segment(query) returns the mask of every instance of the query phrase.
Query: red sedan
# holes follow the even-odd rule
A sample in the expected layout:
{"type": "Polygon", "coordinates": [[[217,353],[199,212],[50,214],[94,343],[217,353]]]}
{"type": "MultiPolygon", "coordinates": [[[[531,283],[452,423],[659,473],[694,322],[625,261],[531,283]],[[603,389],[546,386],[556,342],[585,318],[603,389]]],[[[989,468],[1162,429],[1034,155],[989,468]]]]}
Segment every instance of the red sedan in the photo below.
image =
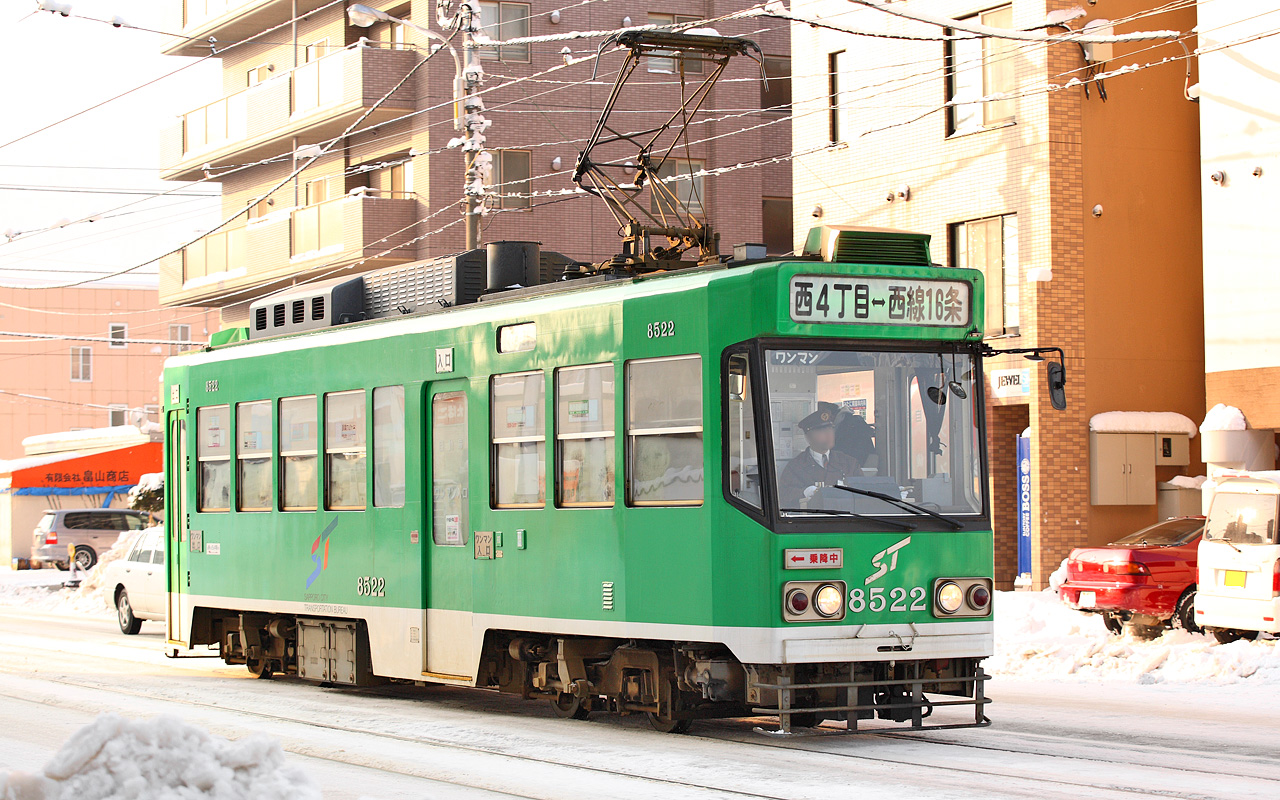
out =
{"type": "Polygon", "coordinates": [[[1138,531],[1104,547],[1078,548],[1072,551],[1067,562],[1067,578],[1058,591],[1063,602],[1082,611],[1103,614],[1108,630],[1119,634],[1126,624],[1136,636],[1156,637],[1167,627],[1175,626],[1198,632],[1194,617],[1194,602],[1197,562],[1197,549],[1205,524],[1205,517],[1183,517],[1163,521],[1138,531]]]}

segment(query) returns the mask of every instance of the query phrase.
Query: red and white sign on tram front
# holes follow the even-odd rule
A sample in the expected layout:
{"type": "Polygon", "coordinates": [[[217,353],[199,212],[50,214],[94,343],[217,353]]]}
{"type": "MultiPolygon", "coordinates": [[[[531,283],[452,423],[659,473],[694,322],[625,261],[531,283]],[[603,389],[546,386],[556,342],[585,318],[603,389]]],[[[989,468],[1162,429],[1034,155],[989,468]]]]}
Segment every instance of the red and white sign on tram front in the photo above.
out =
{"type": "Polygon", "coordinates": [[[785,549],[785,569],[836,569],[843,566],[842,548],[829,548],[827,549],[785,549]]]}

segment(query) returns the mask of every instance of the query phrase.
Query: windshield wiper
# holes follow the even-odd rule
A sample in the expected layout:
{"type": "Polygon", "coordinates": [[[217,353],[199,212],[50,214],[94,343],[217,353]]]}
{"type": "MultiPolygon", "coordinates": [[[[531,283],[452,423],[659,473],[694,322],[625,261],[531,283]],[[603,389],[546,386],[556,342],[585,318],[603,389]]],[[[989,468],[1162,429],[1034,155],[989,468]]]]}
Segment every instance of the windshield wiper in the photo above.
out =
{"type": "Polygon", "coordinates": [[[833,487],[852,493],[879,499],[910,511],[935,518],[950,526],[954,530],[959,530],[963,528],[963,524],[956,520],[934,512],[913,503],[879,492],[851,487],[840,484],[833,484],[833,487]]]}
{"type": "Polygon", "coordinates": [[[914,531],[917,527],[908,523],[882,519],[849,511],[833,509],[808,509],[782,508],[781,511],[785,513],[804,513],[821,514],[845,517],[852,517],[871,524],[881,524],[907,531],[914,531]]]}
{"type": "Polygon", "coordinates": [[[1243,551],[1225,537],[1215,537],[1208,536],[1204,537],[1209,541],[1214,542],[1221,542],[1225,543],[1238,553],[1243,553],[1243,551]]]}

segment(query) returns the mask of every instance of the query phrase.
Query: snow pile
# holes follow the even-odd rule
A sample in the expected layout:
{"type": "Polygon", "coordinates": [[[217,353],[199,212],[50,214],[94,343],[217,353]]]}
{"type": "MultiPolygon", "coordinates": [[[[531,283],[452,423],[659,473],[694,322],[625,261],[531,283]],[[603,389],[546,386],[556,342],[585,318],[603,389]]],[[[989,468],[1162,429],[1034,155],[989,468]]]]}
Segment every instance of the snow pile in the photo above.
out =
{"type": "Polygon", "coordinates": [[[73,735],[38,775],[20,772],[0,773],[0,800],[105,800],[109,798],[184,800],[320,800],[320,792],[302,770],[286,765],[280,742],[258,734],[236,741],[227,741],[169,716],[131,722],[113,714],[105,714],[73,735]]]}
{"type": "Polygon", "coordinates": [[[106,571],[108,565],[126,557],[138,537],[155,530],[162,530],[162,525],[140,531],[128,531],[122,532],[110,550],[100,555],[97,563],[82,579],[80,586],[72,592],[66,600],[67,605],[79,610],[94,611],[114,608],[114,599],[111,595],[112,587],[106,584],[106,571]]]}
{"type": "Polygon", "coordinates": [[[1220,403],[1209,410],[1199,428],[1201,432],[1218,431],[1242,431],[1247,429],[1247,422],[1242,412],[1238,408],[1220,403]]]}
{"type": "Polygon", "coordinates": [[[1179,475],[1172,478],[1168,483],[1181,488],[1201,490],[1207,480],[1207,476],[1200,476],[1192,477],[1179,475]]]}
{"type": "MultiPolygon", "coordinates": [[[[0,604],[20,606],[46,611],[67,611],[90,614],[101,614],[114,609],[114,600],[110,595],[110,587],[105,584],[106,566],[126,556],[137,537],[146,531],[126,531],[121,533],[111,549],[99,555],[99,561],[86,573],[73,573],[68,571],[50,570],[21,571],[4,574],[0,584],[0,604]],[[64,588],[61,584],[78,576],[82,580],[78,588],[64,588]]],[[[1,794],[0,800],[7,800],[1,794]]]]}
{"type": "Polygon", "coordinates": [[[1177,412],[1136,412],[1115,411],[1096,414],[1090,418],[1090,430],[1094,432],[1119,433],[1117,432],[1138,433],[1152,432],[1157,433],[1182,433],[1194,438],[1197,430],[1195,423],[1189,418],[1177,412]]]}
{"type": "Polygon", "coordinates": [[[1153,641],[1136,640],[1127,633],[1119,637],[1106,632],[1101,615],[1078,612],[1061,603],[1055,592],[997,592],[995,611],[995,655],[984,663],[988,672],[1001,678],[1149,684],[1236,683],[1248,680],[1250,685],[1280,684],[1280,640],[1238,641],[1223,646],[1207,635],[1171,629],[1153,641]]]}

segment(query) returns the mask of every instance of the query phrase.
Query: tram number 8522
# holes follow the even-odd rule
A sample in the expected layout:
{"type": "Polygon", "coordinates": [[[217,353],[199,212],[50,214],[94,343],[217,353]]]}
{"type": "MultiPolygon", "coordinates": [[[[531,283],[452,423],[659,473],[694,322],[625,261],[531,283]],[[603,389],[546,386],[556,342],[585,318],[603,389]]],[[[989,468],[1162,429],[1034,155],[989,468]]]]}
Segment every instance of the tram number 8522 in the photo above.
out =
{"type": "Polygon", "coordinates": [[[887,591],[882,587],[877,587],[866,590],[859,588],[852,589],[849,594],[849,612],[857,613],[867,610],[874,612],[888,611],[892,612],[923,611],[927,608],[925,600],[927,596],[925,588],[917,586],[909,588],[893,587],[887,591]]]}

